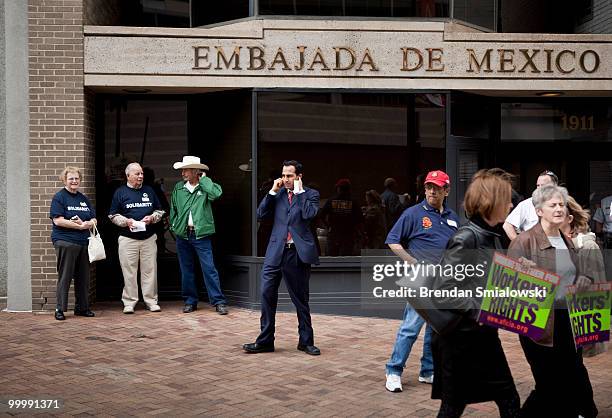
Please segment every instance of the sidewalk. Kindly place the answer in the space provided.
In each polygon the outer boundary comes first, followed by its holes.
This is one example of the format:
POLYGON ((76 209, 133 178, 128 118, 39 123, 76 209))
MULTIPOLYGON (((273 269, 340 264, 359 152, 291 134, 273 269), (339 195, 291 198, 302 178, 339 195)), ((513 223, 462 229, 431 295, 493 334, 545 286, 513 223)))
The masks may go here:
MULTIPOLYGON (((297 351, 297 321, 293 313, 278 313, 276 352, 253 355, 242 353, 242 343, 253 342, 259 330, 259 312, 233 308, 228 316, 220 316, 203 303, 195 313, 182 314, 180 302, 161 303, 163 313, 151 313, 139 307, 134 315, 122 315, 119 304, 99 304, 95 306, 96 318, 73 317, 71 312, 63 322, 55 321, 52 314, 18 314, 0 313, 0 398, 6 406, 6 399, 61 399, 62 409, 38 412, 42 415, 77 416, 103 415, 134 416, 333 416, 390 416, 433 417, 440 403, 430 399, 430 386, 416 382, 422 339, 418 339, 403 377, 404 393, 388 393, 384 387, 384 367, 392 348, 399 320, 313 315, 316 342, 323 354, 318 358, 297 351)), ((586 361, 601 417, 612 417, 612 351, 586 361)), ((534 385, 516 335, 502 332, 502 340, 522 400, 534 385)), ((498 416, 494 402, 468 406, 464 416, 498 416)), ((34 410, 20 411, 21 416, 31 416, 34 410)), ((6 416, 8 410, 3 405, 0 416, 6 416)))

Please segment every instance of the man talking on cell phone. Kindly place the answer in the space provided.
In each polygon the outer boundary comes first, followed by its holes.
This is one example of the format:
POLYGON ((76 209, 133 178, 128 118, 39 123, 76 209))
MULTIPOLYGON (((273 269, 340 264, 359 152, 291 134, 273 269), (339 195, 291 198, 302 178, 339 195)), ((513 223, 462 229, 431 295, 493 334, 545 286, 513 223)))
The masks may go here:
POLYGON ((261 299, 262 309, 260 322, 261 332, 255 342, 242 345, 245 352, 251 353, 274 352, 275 319, 280 281, 284 278, 290 297, 297 310, 299 337, 297 349, 311 355, 319 355, 320 351, 315 345, 309 305, 309 283, 311 264, 320 264, 315 239, 310 228, 310 223, 319 211, 319 194, 316 190, 303 187, 302 174, 302 164, 294 160, 283 161, 282 177, 275 180, 271 189, 261 202, 257 210, 258 221, 269 217, 274 220, 272 232, 267 248, 261 278, 261 299))

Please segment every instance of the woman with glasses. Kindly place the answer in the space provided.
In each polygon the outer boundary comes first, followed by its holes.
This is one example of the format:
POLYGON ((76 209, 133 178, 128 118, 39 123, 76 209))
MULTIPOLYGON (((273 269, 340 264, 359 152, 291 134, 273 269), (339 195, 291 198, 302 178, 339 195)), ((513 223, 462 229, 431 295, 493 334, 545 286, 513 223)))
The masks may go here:
POLYGON ((82 180, 82 174, 78 167, 68 166, 61 172, 60 179, 65 186, 55 194, 51 202, 50 215, 53 224, 51 237, 57 258, 58 281, 57 286, 55 320, 65 320, 64 313, 67 309, 69 288, 73 277, 75 281, 75 301, 74 314, 78 316, 91 317, 96 316, 89 308, 89 271, 88 244, 89 230, 96 224, 95 211, 88 198, 79 191, 82 180))

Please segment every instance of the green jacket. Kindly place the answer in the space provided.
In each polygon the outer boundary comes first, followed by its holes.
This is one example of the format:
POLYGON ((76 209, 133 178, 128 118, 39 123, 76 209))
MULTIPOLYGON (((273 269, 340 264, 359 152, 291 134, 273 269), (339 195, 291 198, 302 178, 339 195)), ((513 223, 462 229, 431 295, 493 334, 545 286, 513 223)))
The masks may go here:
POLYGON ((191 210, 195 230, 196 240, 215 233, 215 227, 211 205, 211 202, 219 198, 222 194, 221 186, 215 183, 208 176, 202 176, 192 193, 186 188, 184 181, 178 182, 175 186, 171 196, 170 213, 170 218, 171 230, 179 237, 186 239, 189 214, 191 210))

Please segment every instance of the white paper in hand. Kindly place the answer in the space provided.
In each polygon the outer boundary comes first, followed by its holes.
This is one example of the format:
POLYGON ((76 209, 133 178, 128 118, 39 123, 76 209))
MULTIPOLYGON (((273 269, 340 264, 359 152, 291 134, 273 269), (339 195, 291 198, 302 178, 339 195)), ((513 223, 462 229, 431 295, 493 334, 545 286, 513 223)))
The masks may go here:
POLYGON ((304 191, 301 179, 296 179, 294 182, 294 187, 293 192, 296 194, 302 193, 304 191))
POLYGON ((146 231, 146 225, 144 222, 138 221, 133 221, 132 226, 130 229, 131 232, 137 232, 146 231))

